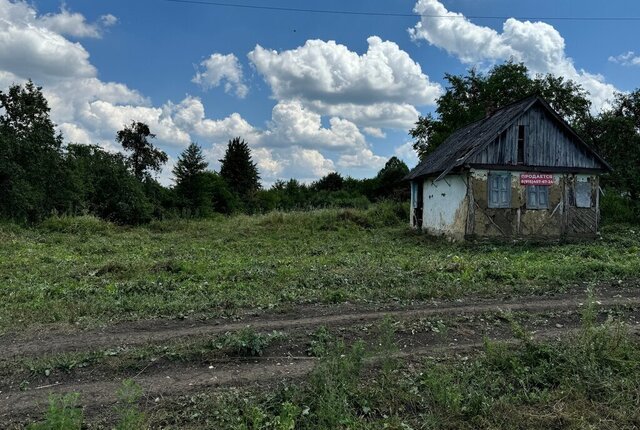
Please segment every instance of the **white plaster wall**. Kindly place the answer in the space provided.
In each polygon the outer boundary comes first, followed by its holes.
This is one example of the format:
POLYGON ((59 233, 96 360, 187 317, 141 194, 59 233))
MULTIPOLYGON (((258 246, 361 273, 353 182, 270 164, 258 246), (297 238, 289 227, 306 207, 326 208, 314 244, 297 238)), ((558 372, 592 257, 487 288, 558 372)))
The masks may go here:
POLYGON ((423 212, 423 229, 430 234, 442 235, 446 235, 460 238, 464 237, 466 226, 466 218, 468 212, 466 194, 467 196, 467 188, 466 177, 459 175, 450 175, 436 182, 428 178, 424 183, 423 196, 424 205, 423 212))

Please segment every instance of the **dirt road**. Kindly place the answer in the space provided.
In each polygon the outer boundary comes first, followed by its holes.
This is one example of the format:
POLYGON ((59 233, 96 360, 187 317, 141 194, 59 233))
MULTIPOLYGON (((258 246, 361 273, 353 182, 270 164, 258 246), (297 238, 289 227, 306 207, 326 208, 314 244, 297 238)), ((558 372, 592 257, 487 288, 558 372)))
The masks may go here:
MULTIPOLYGON (((399 348, 398 354, 408 359, 419 359, 426 355, 466 353, 481 346, 484 337, 509 341, 511 337, 509 322, 502 317, 506 311, 524 315, 525 328, 539 337, 559 337, 575 331, 580 325, 579 309, 587 299, 585 290, 566 294, 549 297, 532 296, 507 299, 468 299, 463 302, 433 302, 419 304, 403 309, 392 306, 377 309, 356 307, 348 305, 298 307, 281 314, 244 315, 239 321, 217 320, 200 322, 188 321, 145 321, 120 324, 96 330, 71 332, 41 331, 34 334, 8 334, 0 337, 0 362, 4 370, 0 374, 0 422, 19 423, 40 418, 49 395, 72 392, 80 393, 88 415, 97 413, 115 403, 117 390, 125 379, 134 379, 142 388, 150 404, 163 397, 224 387, 263 383, 302 377, 312 369, 317 360, 307 354, 308 334, 321 325, 348 340, 371 337, 370 328, 387 316, 396 322, 396 338, 399 348), (134 367, 119 368, 104 362, 68 372, 53 372, 49 375, 31 375, 23 369, 27 360, 52 360, 64 354, 114 349, 147 348, 174 342, 193 343, 242 329, 250 325, 257 333, 278 330, 286 334, 287 340, 266 350, 264 358, 249 358, 216 355, 200 357, 196 360, 173 361, 155 357, 144 357, 134 367), (433 329, 434 320, 442 321, 445 331, 433 329)), ((596 291, 597 306, 603 311, 615 310, 617 316, 633 326, 640 315, 640 298, 634 289, 603 287, 596 291)))

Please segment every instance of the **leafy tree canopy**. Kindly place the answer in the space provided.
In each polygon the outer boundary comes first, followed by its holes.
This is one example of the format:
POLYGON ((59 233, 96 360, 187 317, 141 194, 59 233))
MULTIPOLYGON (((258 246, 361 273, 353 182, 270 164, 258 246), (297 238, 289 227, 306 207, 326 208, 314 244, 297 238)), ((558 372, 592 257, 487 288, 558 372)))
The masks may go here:
POLYGON ((603 183, 616 189, 629 197, 637 204, 640 199, 640 89, 636 89, 633 93, 617 94, 611 108, 592 120, 584 128, 584 132, 601 154, 612 166, 614 170, 609 175, 605 176, 603 183))
POLYGON ((481 119, 494 110, 533 94, 541 95, 556 111, 574 126, 579 126, 589 120, 591 102, 587 99, 588 94, 579 84, 551 74, 530 77, 526 66, 521 63, 508 62, 494 67, 486 74, 480 73, 473 68, 465 76, 446 74, 445 78, 448 83, 447 90, 437 101, 436 116, 429 114, 420 118, 409 133, 414 138, 414 148, 422 159, 434 150, 455 130, 474 121, 481 119))
POLYGON ((0 116, 0 131, 4 134, 13 136, 17 141, 54 149, 60 149, 62 142, 62 136, 55 133, 55 126, 49 117, 50 110, 48 103, 42 92, 42 88, 36 86, 30 79, 24 86, 12 85, 7 93, 0 91, 0 107, 4 111, 0 116))
POLYGON ((152 206, 144 191, 143 184, 139 181, 129 172, 125 158, 119 153, 110 153, 97 146, 79 145, 68 145, 65 159, 68 173, 73 179, 79 194, 80 200, 88 211, 113 222, 125 224, 137 224, 150 221, 152 217, 152 206))
POLYGON ((375 198, 389 198, 399 200, 405 199, 407 195, 407 185, 403 182, 403 178, 409 173, 409 169, 405 162, 394 156, 387 161, 385 165, 378 173, 375 179, 376 181, 376 186, 374 194, 375 198))
POLYGON ((7 92, 0 92, 0 215, 18 220, 31 222, 38 221, 52 212, 66 209, 68 197, 61 156, 62 136, 55 133, 55 126, 49 117, 50 108, 40 88, 29 81, 24 85, 12 85, 7 92))
POLYGON ((336 172, 332 172, 323 177, 314 184, 314 188, 320 191, 336 191, 341 190, 344 186, 344 178, 340 174, 336 172))
POLYGON ((151 172, 158 172, 164 164, 168 161, 168 157, 166 153, 156 148, 149 140, 155 138, 155 135, 150 132, 149 126, 141 122, 133 121, 130 126, 126 126, 123 130, 117 132, 116 140, 120 143, 125 150, 132 153, 127 157, 135 177, 141 181, 151 176, 151 172))
POLYGON ((378 172, 377 177, 381 183, 381 185, 391 185, 396 183, 400 181, 409 173, 409 169, 407 165, 401 160, 398 157, 394 156, 388 160, 383 168, 378 172))

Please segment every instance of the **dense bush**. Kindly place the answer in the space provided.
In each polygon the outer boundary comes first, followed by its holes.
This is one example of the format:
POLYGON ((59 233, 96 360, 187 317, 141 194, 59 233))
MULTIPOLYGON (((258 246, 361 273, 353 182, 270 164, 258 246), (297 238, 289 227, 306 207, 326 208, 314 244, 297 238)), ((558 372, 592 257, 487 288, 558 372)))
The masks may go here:
POLYGON ((603 221, 608 224, 617 223, 626 223, 635 224, 640 223, 640 204, 627 197, 616 194, 614 190, 610 190, 610 192, 606 192, 604 196, 602 196, 600 201, 601 207, 601 214, 603 221))
POLYGON ((56 216, 58 215, 47 218, 39 226, 39 228, 46 231, 63 233, 76 234, 106 233, 113 230, 113 225, 106 221, 91 215, 77 216, 73 217, 67 216, 56 216))

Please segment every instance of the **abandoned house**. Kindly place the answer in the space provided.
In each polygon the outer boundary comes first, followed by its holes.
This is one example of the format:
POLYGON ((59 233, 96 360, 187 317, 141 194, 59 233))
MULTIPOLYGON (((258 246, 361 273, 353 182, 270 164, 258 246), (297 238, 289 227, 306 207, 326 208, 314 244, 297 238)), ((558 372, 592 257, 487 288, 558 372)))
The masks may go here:
POLYGON ((443 235, 455 239, 478 237, 531 238, 554 238, 596 235, 599 222, 599 176, 610 170, 610 166, 540 97, 530 97, 495 111, 485 118, 457 130, 407 175, 411 188, 411 225, 433 235, 443 235))

